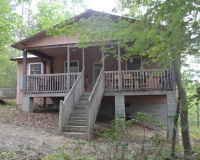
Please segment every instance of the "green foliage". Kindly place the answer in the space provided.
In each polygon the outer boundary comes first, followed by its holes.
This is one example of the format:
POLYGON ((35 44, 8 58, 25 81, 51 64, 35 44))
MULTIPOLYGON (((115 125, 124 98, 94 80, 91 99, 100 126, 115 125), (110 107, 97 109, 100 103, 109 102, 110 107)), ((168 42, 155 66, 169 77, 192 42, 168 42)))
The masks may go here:
POLYGON ((33 18, 36 20, 37 24, 37 31, 45 30, 46 29, 62 22, 67 18, 71 17, 72 15, 67 11, 66 10, 65 6, 63 5, 61 1, 50 3, 47 1, 43 1, 39 3, 38 3, 37 7, 39 11, 33 18))
POLYGON ((85 8, 84 1, 82 0, 54 0, 48 1, 50 0, 47 0, 43 1, 39 1, 39 3, 37 5, 38 13, 36 14, 32 14, 34 20, 36 25, 34 33, 36 33, 43 30, 47 30, 52 27, 56 30, 57 29, 53 27, 56 25, 62 25, 64 28, 64 26, 65 20, 66 20, 72 17, 77 10, 81 11, 85 8))
MULTIPOLYGON (((106 159, 115 160, 131 160, 133 159, 138 160, 142 159, 147 160, 164 159, 169 157, 169 151, 168 147, 163 147, 163 143, 164 143, 162 135, 156 134, 152 138, 148 138, 144 135, 138 136, 136 141, 134 140, 135 136, 134 136, 127 131, 127 128, 133 125, 132 121, 125 121, 124 116, 119 116, 114 120, 112 122, 114 126, 110 128, 99 134, 99 139, 89 142, 84 141, 80 140, 73 143, 75 145, 73 150, 69 150, 69 148, 65 145, 58 148, 54 148, 54 152, 43 159, 54 159, 87 160, 102 160, 106 159)), ((137 114, 138 116, 138 120, 144 118, 150 123, 154 125, 154 121, 155 115, 151 115, 143 114, 141 112, 137 114)))
POLYGON ((11 50, 7 48, 9 47, 5 48, 1 50, 0 51, 0 67, 1 65, 0 70, 0 87, 15 86, 16 86, 17 80, 16 81, 17 77, 17 63, 15 62, 10 61, 11 55, 12 50, 11 50))
POLYGON ((142 112, 139 112, 135 113, 135 114, 137 118, 136 117, 136 122, 141 123, 142 123, 145 128, 146 123, 147 124, 154 124, 157 128, 161 129, 163 126, 164 125, 160 122, 155 121, 155 118, 159 115, 155 114, 152 114, 150 115, 146 113, 142 112))
POLYGON ((70 158, 72 155, 67 152, 63 153, 59 152, 58 153, 54 153, 50 155, 45 157, 44 160, 53 160, 57 159, 64 160, 70 160, 70 158))
MULTIPOLYGON (((96 160, 101 160, 105 159, 116 160, 130 160, 134 159, 138 160, 143 159, 161 159, 169 157, 168 152, 168 148, 162 146, 163 142, 163 136, 157 134, 149 139, 144 135, 137 137, 137 141, 134 141, 134 136, 127 132, 127 128, 133 125, 131 121, 125 121, 124 116, 119 116, 114 120, 112 121, 113 127, 106 130, 102 133, 100 133, 98 140, 87 143, 86 141, 80 141, 74 142, 75 146, 72 154, 71 159, 78 159, 83 160, 81 159, 89 160, 87 159, 96 160)), ((152 116, 150 115, 140 113, 138 119, 144 118, 150 122, 150 123, 154 124, 155 115, 152 116)))
POLYGON ((12 35, 16 27, 20 24, 19 20, 19 16, 15 13, 12 10, 10 6, 9 1, 5 0, 1 0, 0 3, 0 34, 0 50, 7 45, 12 42, 13 38, 12 35))
MULTIPOLYGON (((193 125, 191 126, 190 127, 190 134, 191 138, 195 141, 200 141, 200 127, 195 126, 197 125, 193 125)), ((195 145, 194 144, 194 146, 195 146, 195 145)))
POLYGON ((118 0, 118 8, 114 9, 117 11, 122 10, 126 11, 126 16, 130 18, 134 17, 141 20, 135 21, 132 19, 119 18, 116 20, 111 19, 110 16, 103 13, 92 16, 86 19, 74 20, 71 19, 64 24, 66 25, 59 25, 58 28, 51 30, 51 34, 56 35, 65 34, 74 36, 77 32, 79 35, 78 43, 79 47, 86 47, 87 43, 97 44, 95 43, 105 44, 106 42, 115 40, 119 41, 120 45, 126 52, 126 59, 134 55, 148 56, 152 62, 157 63, 165 67, 168 67, 170 63, 176 59, 180 59, 184 55, 189 54, 198 55, 199 38, 200 24, 198 19, 199 15, 199 3, 195 0, 189 1, 185 0, 181 1, 156 1, 150 0, 140 1, 118 0), (133 43, 127 43, 129 42, 135 42, 133 43))

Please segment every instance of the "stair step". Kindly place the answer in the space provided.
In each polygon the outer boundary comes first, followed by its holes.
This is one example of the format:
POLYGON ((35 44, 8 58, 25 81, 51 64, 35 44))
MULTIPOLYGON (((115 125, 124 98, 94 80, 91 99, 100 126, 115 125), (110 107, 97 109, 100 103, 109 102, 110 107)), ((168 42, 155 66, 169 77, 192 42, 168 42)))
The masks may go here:
POLYGON ((73 125, 82 126, 86 126, 86 120, 70 120, 69 123, 69 125, 73 125))
POLYGON ((86 109, 86 104, 77 104, 75 107, 75 109, 86 109))
POLYGON ((78 104, 87 104, 87 100, 83 100, 79 99, 78 104))
POLYGON ((78 126, 70 125, 66 125, 65 127, 65 131, 70 132, 81 132, 85 133, 86 131, 86 126, 78 126))
POLYGON ((86 120, 86 114, 71 114, 70 116, 70 120, 86 120))
POLYGON ((90 96, 91 94, 91 92, 84 92, 83 95, 86 96, 90 96))
POLYGON ((88 95, 85 96, 81 96, 79 100, 88 100, 90 96, 86 96, 88 95))
POLYGON ((86 114, 86 108, 82 108, 84 109, 80 108, 82 109, 78 108, 75 108, 74 113, 77 114, 86 114))
POLYGON ((65 136, 72 138, 72 137, 78 139, 87 140, 86 133, 77 132, 79 133, 75 132, 63 132, 62 134, 65 136))

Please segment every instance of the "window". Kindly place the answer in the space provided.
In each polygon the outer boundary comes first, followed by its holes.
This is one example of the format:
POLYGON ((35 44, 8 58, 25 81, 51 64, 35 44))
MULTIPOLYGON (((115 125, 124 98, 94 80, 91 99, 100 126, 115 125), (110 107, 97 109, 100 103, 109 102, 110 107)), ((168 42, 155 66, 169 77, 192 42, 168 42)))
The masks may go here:
MULTIPOLYGON (((70 73, 77 72, 79 72, 79 66, 78 61, 70 61, 70 73)), ((65 63, 65 67, 64 65, 65 69, 64 67, 65 73, 67 73, 67 68, 68 66, 66 60, 65 63)))
POLYGON ((142 58, 140 57, 134 57, 128 60, 127 61, 127 70, 139 70, 141 68, 142 58))
POLYGON ((43 67, 42 63, 30 63, 29 66, 29 73, 30 75, 35 74, 43 74, 43 67))

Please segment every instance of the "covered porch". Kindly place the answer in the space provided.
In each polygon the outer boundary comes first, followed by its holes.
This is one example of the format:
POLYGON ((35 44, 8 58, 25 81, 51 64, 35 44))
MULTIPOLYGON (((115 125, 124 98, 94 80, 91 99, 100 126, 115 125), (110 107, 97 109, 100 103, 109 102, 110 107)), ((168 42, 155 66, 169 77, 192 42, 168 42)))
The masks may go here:
MULTIPOLYGON (((33 95, 58 94, 66 95, 70 90, 82 71, 84 70, 84 76, 82 84, 85 92, 91 92, 93 88, 101 70, 102 69, 105 76, 105 85, 104 92, 134 92, 157 91, 175 91, 174 76, 174 72, 170 69, 160 69, 154 64, 146 69, 139 69, 135 70, 128 67, 127 61, 121 61, 121 56, 126 53, 121 49, 119 44, 115 42, 107 44, 108 46, 115 45, 118 55, 117 60, 113 57, 104 58, 104 52, 100 51, 100 46, 89 46, 85 49, 78 48, 75 44, 67 45, 44 46, 42 47, 32 47, 28 49, 23 51, 23 89, 24 87, 23 94, 26 95, 33 95), (43 74, 28 74, 27 69, 27 52, 31 53, 41 58, 44 68, 43 74)), ((137 55, 136 59, 141 61, 142 62, 137 55)))

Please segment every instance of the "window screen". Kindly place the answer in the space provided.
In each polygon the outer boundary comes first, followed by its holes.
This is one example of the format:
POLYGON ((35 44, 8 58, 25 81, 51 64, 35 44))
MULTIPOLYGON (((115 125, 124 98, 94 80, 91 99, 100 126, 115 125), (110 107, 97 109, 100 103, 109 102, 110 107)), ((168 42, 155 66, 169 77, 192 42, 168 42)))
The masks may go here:
POLYGON ((30 64, 30 75, 33 74, 42 74, 42 64, 40 63, 33 63, 35 64, 30 64))
POLYGON ((139 70, 141 67, 141 57, 135 57, 137 58, 132 58, 128 60, 127 61, 127 70, 139 70))

